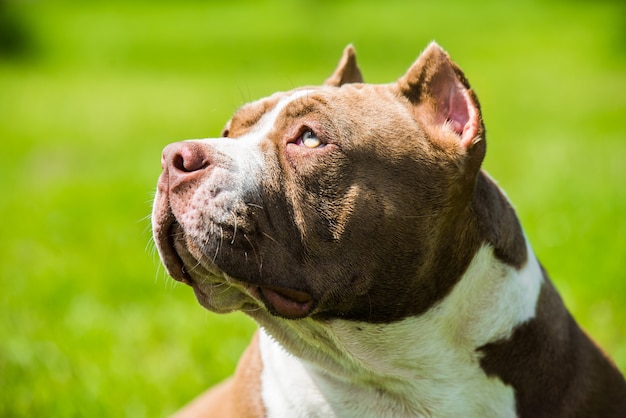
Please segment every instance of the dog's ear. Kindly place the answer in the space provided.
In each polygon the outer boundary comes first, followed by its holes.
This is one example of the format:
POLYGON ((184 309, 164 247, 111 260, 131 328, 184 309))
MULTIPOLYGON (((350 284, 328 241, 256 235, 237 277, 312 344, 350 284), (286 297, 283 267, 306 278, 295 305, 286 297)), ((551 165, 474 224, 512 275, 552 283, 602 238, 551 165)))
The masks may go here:
POLYGON ((356 52, 352 45, 348 45, 344 50, 340 61, 337 68, 329 78, 325 80, 324 85, 338 87, 344 84, 355 83, 363 83, 363 78, 360 70, 356 62, 356 52))
POLYGON ((426 117, 427 123, 445 127, 457 134, 463 147, 467 150, 484 138, 484 129, 478 101, 467 80, 460 69, 440 46, 433 41, 420 56, 403 77, 399 79, 398 84, 401 93, 416 107, 416 111, 426 117))

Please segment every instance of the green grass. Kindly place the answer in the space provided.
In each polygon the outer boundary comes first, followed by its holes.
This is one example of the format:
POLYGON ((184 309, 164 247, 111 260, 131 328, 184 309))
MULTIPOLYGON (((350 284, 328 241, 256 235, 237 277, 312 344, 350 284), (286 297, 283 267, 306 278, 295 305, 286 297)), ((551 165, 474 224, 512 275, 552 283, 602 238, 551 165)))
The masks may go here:
POLYGON ((617 2, 415 2, 302 2, 271 2, 8 2, 0 3, 0 15, 16 23, 20 49, 0 49, 0 282, 0 416, 109 416, 150 417, 167 415, 207 386, 230 374, 255 325, 242 315, 215 316, 200 309, 190 290, 167 279, 155 256, 149 230, 150 203, 160 169, 160 151, 167 143, 182 139, 216 135, 233 110, 243 102, 299 85, 319 83, 332 72, 345 43, 355 43, 364 75, 370 82, 389 82, 400 76, 429 41, 436 38, 463 68, 480 97, 487 125, 489 150, 485 166, 511 196, 534 247, 578 321, 610 352, 623 372, 626 368, 626 129, 626 50, 623 7, 617 2))

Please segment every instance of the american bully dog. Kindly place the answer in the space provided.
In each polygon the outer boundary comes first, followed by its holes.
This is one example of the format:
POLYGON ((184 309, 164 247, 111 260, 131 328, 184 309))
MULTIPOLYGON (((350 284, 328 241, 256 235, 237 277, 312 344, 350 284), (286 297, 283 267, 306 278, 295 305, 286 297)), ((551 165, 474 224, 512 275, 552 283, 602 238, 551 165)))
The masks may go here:
POLYGON ((588 417, 626 417, 626 383, 617 368, 576 324, 536 257, 505 194, 481 168, 486 149, 485 130, 478 100, 461 70, 438 45, 432 43, 397 82, 381 85, 364 84, 352 46, 347 47, 337 69, 323 85, 274 94, 240 108, 226 125, 221 137, 173 143, 165 148, 153 213, 153 233, 162 261, 173 278, 192 287, 201 305, 214 312, 244 311, 261 326, 239 364, 235 376, 204 394, 180 412, 181 417, 588 417))

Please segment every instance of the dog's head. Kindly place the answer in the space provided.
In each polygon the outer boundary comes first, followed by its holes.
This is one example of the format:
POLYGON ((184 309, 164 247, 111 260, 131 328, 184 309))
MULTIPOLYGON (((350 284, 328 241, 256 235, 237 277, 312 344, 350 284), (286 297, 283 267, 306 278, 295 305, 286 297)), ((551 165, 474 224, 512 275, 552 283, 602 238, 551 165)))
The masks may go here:
POLYGON ((154 238, 162 260, 172 277, 192 286, 204 307, 217 312, 264 309, 277 316, 294 319, 308 316, 387 321, 421 313, 447 293, 465 270, 481 240, 468 224, 475 185, 485 151, 484 129, 477 99, 461 71, 438 45, 431 44, 398 82, 385 85, 364 84, 351 46, 347 47, 336 71, 322 86, 301 88, 265 98, 240 108, 225 126, 222 137, 173 143, 165 148, 153 213, 154 238))

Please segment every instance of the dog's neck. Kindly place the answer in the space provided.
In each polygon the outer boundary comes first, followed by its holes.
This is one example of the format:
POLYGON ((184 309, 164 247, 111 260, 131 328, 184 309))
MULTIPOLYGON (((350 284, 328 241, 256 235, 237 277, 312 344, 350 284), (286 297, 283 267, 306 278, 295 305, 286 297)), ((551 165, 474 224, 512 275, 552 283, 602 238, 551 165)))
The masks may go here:
POLYGON ((515 327, 533 318, 543 281, 542 270, 524 236, 513 210, 505 196, 485 174, 481 173, 476 184, 467 226, 472 231, 462 234, 473 237, 480 236, 481 242, 462 276, 447 295, 421 314, 389 323, 376 323, 338 319, 307 318, 293 321, 275 317, 262 310, 248 313, 262 325, 261 350, 264 361, 263 379, 267 380, 264 398, 270 409, 286 407, 285 398, 295 410, 304 408, 304 415, 318 410, 324 416, 409 416, 438 414, 442 416, 507 416, 515 402, 513 389, 496 379, 489 379, 480 366, 481 346, 509 338, 515 327), (307 390, 300 392, 297 387, 316 387, 317 394, 307 390))
MULTIPOLYGON (((267 358, 264 376, 271 381, 278 375, 298 388, 298 380, 311 379, 320 392, 320 402, 315 402, 315 408, 331 407, 333 411, 341 410, 348 415, 379 416, 428 415, 435 412, 456 416, 467 416, 467 410, 455 409, 472 404, 477 416, 494 416, 509 410, 514 398, 512 389, 496 379, 489 379, 480 367, 480 346, 509 338, 515 327, 533 318, 543 281, 543 271, 527 243, 524 249, 526 261, 518 267, 503 261, 496 243, 485 241, 476 253, 462 277, 449 294, 423 314, 390 323, 373 323, 335 319, 320 320, 311 318, 295 321, 276 318, 261 310, 251 314, 262 326, 265 334, 261 339, 263 356, 267 358), (456 396, 449 396, 452 387, 459 391, 456 396)), ((289 392, 280 394, 281 388, 289 390, 290 386, 278 385, 278 389, 271 389, 269 396, 298 396, 289 392)), ((308 394, 298 401, 313 402, 316 398, 308 394)), ((277 387, 268 383, 265 387, 277 387)))

